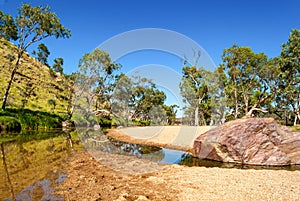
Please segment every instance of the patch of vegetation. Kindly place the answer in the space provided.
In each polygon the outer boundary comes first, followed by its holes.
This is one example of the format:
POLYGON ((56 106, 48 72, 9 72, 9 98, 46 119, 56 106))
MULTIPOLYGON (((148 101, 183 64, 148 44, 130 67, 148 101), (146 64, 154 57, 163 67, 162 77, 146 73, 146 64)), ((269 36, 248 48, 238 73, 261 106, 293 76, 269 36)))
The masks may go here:
POLYGON ((112 124, 112 120, 111 120, 104 118, 99 118, 99 123, 102 129, 103 128, 111 128, 112 124))
POLYGON ((122 118, 113 118, 111 122, 112 122, 111 125, 112 127, 125 126, 150 126, 151 122, 152 121, 140 120, 131 120, 129 121, 122 118))
POLYGON ((300 132, 300 125, 295 125, 297 126, 292 126, 290 127, 293 132, 300 132))
POLYGON ((12 132, 10 131, 20 132, 21 130, 21 125, 19 121, 15 117, 7 116, 0 116, 0 132, 12 132))
MULTIPOLYGON (((35 111, 28 109, 20 109, 8 108, 4 111, 0 111, 0 117, 5 118, 12 118, 17 120, 20 124, 23 130, 24 129, 29 130, 44 129, 57 128, 61 128, 62 126, 62 122, 64 119, 59 115, 52 113, 45 112, 39 111, 35 111)), ((12 130, 10 131, 14 131, 16 130, 12 130)))

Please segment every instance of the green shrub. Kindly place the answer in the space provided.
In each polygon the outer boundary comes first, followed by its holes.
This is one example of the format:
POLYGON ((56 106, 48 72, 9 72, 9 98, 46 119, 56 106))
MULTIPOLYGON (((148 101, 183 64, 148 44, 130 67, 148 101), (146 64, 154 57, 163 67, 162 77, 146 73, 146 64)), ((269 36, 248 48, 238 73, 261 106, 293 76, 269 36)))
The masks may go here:
POLYGON ((81 126, 84 127, 87 125, 87 120, 85 120, 83 116, 78 114, 75 114, 75 112, 72 116, 72 121, 74 121, 75 125, 81 127, 81 126))
POLYGON ((290 127, 293 132, 300 132, 300 125, 295 125, 297 126, 292 126, 290 127))
POLYGON ((0 112, 0 116, 10 116, 15 118, 20 122, 22 129, 27 129, 32 130, 42 128, 48 129, 51 128, 61 128, 63 119, 58 115, 56 114, 46 112, 29 110, 30 109, 21 109, 9 108, 4 111, 0 112))
POLYGON ((16 118, 9 116, 0 116, 0 132, 20 132, 21 130, 21 126, 20 122, 16 118))
POLYGON ((111 120, 104 118, 99 118, 99 123, 102 128, 111 128, 112 124, 112 120, 111 120))
POLYGON ((150 126, 150 123, 152 122, 148 121, 142 121, 144 120, 140 121, 140 125, 143 126, 150 126))
POLYGON ((125 119, 121 118, 116 118, 116 117, 112 119, 112 124, 111 122, 112 126, 126 126, 126 122, 125 119))

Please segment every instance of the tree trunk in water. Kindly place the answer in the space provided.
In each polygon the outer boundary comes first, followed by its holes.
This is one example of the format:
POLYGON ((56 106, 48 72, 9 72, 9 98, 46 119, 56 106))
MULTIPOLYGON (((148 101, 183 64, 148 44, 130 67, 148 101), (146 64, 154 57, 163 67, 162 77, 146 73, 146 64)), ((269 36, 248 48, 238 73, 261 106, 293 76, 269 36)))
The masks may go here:
POLYGON ((8 180, 9 187, 10 187, 11 195, 12 197, 11 196, 12 201, 16 201, 16 200, 12 184, 10 178, 9 173, 7 167, 5 156, 3 143, 0 143, 1 149, 1 156, 3 165, 7 180, 8 180))
POLYGON ((19 53, 18 56, 16 63, 11 74, 10 79, 5 91, 2 104, 2 110, 5 110, 6 106, 7 99, 8 97, 12 82, 13 82, 13 77, 14 79, 15 74, 17 71, 19 64, 20 59, 21 57, 21 53, 19 53))
POLYGON ((199 124, 199 108, 200 107, 196 106, 195 111, 195 123, 194 121, 195 126, 198 126, 199 124))

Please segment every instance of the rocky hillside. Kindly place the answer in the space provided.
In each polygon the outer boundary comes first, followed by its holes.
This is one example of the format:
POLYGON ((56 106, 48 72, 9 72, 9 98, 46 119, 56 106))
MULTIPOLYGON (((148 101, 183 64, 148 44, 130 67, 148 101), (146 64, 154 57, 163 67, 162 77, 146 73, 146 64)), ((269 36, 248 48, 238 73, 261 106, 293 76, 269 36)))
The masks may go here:
MULTIPOLYGON (((26 108, 34 110, 40 110, 49 112, 66 113, 68 105, 68 100, 70 92, 68 88, 69 84, 63 75, 57 73, 51 76, 49 67, 42 64, 28 54, 25 54, 20 63, 20 67, 14 79, 8 100, 7 106, 9 107, 26 108)), ((6 40, 0 39, 0 95, 1 103, 2 105, 2 100, 10 75, 14 61, 11 62, 11 55, 16 56, 16 46, 6 40)))

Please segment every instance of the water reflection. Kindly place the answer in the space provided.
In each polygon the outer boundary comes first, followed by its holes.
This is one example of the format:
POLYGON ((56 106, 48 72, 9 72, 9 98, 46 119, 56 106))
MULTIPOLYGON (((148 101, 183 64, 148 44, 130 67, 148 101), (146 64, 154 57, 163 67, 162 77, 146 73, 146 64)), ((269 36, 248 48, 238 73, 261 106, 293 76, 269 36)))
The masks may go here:
MULTIPOLYGON (((9 187, 9 192, 10 190, 12 200, 14 201, 16 200, 13 186, 12 185, 11 178, 10 180, 10 175, 8 171, 6 160, 6 154, 5 156, 4 146, 2 142, 0 144, 1 148, 0 146, 1 150, 1 156, 3 167, 7 181, 7 183, 9 187)), ((4 183, 3 181, 2 183, 4 183)))
POLYGON ((34 132, 23 132, 18 135, 12 135, 0 138, 1 153, 0 174, 0 200, 63 200, 62 197, 54 194, 54 186, 58 185, 66 176, 61 171, 61 167, 67 157, 74 152, 80 147, 78 139, 72 138, 70 133, 65 133, 58 130, 52 130, 54 131, 34 132))
POLYGON ((123 142, 99 133, 92 135, 88 135, 87 133, 84 135, 82 135, 82 140, 84 143, 86 149, 90 151, 100 151, 112 153, 121 155, 132 156, 142 159, 150 160, 155 162, 159 162, 162 161, 165 156, 165 153, 162 148, 161 148, 154 146, 143 145, 123 142))
POLYGON ((211 167, 227 168, 246 169, 252 169, 261 170, 265 169, 270 170, 284 170, 293 171, 300 170, 300 166, 299 165, 285 166, 268 166, 248 165, 244 165, 232 163, 225 163, 216 161, 208 160, 204 160, 191 156, 193 155, 188 154, 184 154, 183 156, 182 154, 181 161, 177 164, 182 165, 188 166, 211 167))

